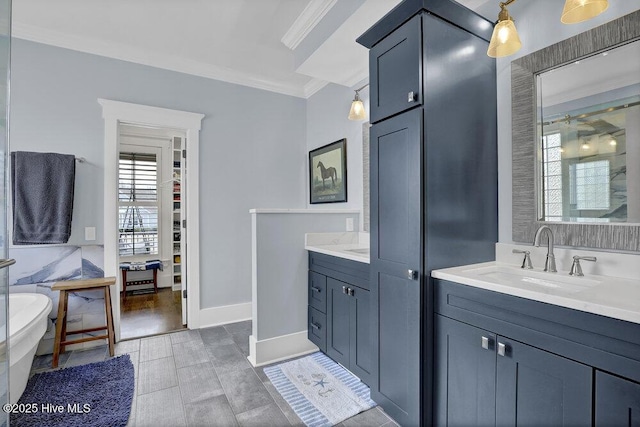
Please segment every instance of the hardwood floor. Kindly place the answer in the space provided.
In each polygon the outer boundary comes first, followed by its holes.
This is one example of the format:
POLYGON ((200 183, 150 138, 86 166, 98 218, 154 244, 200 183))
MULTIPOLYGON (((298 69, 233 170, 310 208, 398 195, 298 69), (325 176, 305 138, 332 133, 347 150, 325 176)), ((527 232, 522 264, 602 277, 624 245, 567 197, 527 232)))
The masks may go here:
POLYGON ((157 294, 153 293, 133 295, 128 293, 125 303, 121 296, 121 339, 126 339, 137 338, 180 330, 184 329, 181 318, 181 304, 180 291, 174 291, 170 288, 160 288, 157 294))

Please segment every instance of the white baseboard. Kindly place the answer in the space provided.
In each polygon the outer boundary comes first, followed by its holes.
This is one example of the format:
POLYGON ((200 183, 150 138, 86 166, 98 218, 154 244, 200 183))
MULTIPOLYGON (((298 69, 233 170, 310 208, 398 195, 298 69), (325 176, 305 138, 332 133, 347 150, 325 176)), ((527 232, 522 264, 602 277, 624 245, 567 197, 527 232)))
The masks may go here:
POLYGON ((299 332, 276 337, 259 341, 258 342, 252 334, 249 338, 250 350, 250 354, 247 358, 251 364, 255 367, 266 365, 287 359, 300 356, 318 351, 318 347, 313 344, 307 337, 307 330, 299 332))
POLYGON ((238 322, 252 319, 252 302, 239 304, 201 309, 199 315, 199 328, 203 328, 238 322))

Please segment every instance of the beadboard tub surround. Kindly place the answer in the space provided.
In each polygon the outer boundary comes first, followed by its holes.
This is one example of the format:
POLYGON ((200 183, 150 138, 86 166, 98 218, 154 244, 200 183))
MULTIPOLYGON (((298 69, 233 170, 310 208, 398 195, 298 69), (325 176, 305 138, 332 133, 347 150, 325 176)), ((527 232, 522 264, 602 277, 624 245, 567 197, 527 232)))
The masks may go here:
POLYGON ((252 332, 248 359, 254 367, 317 351, 317 347, 307 339, 308 269, 308 253, 305 247, 305 233, 339 233, 345 229, 348 218, 354 222, 354 230, 360 230, 360 210, 331 209, 250 209, 252 232, 252 332))
POLYGON ((496 248, 496 261, 436 270, 431 275, 436 278, 542 302, 640 324, 640 255, 561 248, 554 248, 558 273, 543 272, 547 248, 497 243, 496 248), (501 272, 514 276, 514 281, 519 273, 530 277, 531 281, 553 282, 557 280, 569 282, 569 286, 584 289, 567 292, 567 288, 550 286, 541 286, 522 284, 511 286, 489 278, 481 273, 491 271, 496 268, 501 272), (581 262, 584 277, 572 277, 568 275, 574 255, 597 257, 596 263, 585 261, 581 262), (523 254, 512 254, 513 249, 530 250, 534 270, 520 269, 523 254))
POLYGON ((370 249, 370 238, 369 233, 361 232, 345 232, 343 233, 309 233, 305 234, 305 249, 310 251, 338 257, 368 264, 370 258, 368 250, 370 249))

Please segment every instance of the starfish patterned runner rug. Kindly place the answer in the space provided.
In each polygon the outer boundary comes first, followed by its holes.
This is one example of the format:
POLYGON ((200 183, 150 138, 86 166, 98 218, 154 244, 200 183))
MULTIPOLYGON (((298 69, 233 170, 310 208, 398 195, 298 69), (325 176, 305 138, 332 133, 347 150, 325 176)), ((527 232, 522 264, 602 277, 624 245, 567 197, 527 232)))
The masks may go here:
POLYGON ((265 373, 277 390, 306 425, 311 427, 330 426, 335 425, 348 418, 377 405, 371 400, 369 387, 348 371, 322 353, 318 352, 311 355, 274 366, 264 368, 265 373))

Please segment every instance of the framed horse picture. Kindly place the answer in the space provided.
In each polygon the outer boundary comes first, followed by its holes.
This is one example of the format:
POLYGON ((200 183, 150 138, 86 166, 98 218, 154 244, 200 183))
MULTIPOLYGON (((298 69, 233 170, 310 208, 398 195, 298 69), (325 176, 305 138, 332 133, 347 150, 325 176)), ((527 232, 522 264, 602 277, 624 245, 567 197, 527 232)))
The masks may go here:
POLYGON ((347 180, 346 139, 342 139, 309 152, 309 172, 310 194, 310 204, 347 202, 347 180))

